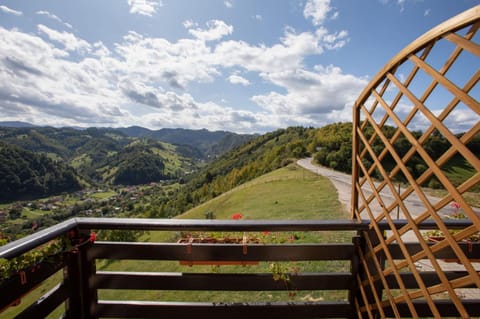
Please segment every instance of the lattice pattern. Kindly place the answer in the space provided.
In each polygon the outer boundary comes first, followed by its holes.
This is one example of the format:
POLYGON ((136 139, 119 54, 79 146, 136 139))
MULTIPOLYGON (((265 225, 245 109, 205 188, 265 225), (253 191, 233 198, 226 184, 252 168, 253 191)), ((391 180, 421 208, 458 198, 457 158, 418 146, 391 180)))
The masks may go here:
POLYGON ((388 63, 363 92, 354 107, 352 217, 358 220, 369 219, 376 236, 365 236, 363 275, 358 277, 359 295, 356 305, 358 317, 386 317, 386 309, 399 318, 399 307, 408 307, 413 317, 417 317, 415 299, 421 299, 426 301, 434 317, 441 318, 438 299, 450 299, 462 317, 470 317, 459 288, 476 287, 477 298, 480 298, 480 264, 473 264, 459 246, 458 241, 466 240, 480 231, 480 210, 471 206, 469 200, 480 198, 480 161, 478 156, 480 140, 480 87, 478 83, 480 76, 479 47, 480 5, 441 24, 410 44, 388 63), (435 253, 449 245, 458 258, 457 268, 465 274, 453 280, 447 279, 446 270, 450 266, 435 258, 435 253), (445 237, 432 245, 417 225, 428 219, 433 220, 445 237), (472 221, 473 225, 451 234, 444 223, 445 217, 461 214, 472 221), (452 163, 469 163, 473 173, 464 178, 459 178, 451 171, 452 163), (406 289, 402 279, 402 272, 412 272, 419 289, 406 289), (429 286, 421 277, 424 269, 435 271, 438 277, 437 283, 429 286), (392 260, 388 245, 397 242, 404 256, 403 260, 392 260), (408 241, 418 242, 423 249, 410 256, 407 246, 408 241), (385 234, 377 227, 380 220, 389 223, 392 230, 385 234), (436 199, 426 194, 425 187, 440 189, 436 199), (407 220, 406 226, 398 229, 391 222, 398 218, 407 220), (396 278, 395 287, 386 280, 389 275, 396 278))

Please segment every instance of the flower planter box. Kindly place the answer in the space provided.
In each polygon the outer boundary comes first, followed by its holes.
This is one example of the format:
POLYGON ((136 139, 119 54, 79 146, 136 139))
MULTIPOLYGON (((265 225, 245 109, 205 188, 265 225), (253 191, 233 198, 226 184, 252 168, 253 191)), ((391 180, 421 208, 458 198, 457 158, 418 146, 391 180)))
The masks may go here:
MULTIPOLYGON (((243 245, 243 249, 245 256, 247 253, 247 244, 257 244, 261 243, 261 239, 255 238, 247 239, 246 237, 240 238, 224 238, 202 237, 191 237, 189 238, 181 238, 176 242, 179 243, 187 244, 187 251, 191 252, 191 244, 195 243, 214 244, 234 244, 243 245)), ((251 265, 258 265, 259 261, 221 261, 199 260, 180 260, 179 263, 181 265, 193 266, 194 265, 210 265, 214 266, 229 265, 240 265, 244 266, 251 265)))
MULTIPOLYGON (((476 246, 478 247, 480 244, 480 242, 476 241, 463 240, 458 243, 464 243, 468 244, 468 252, 472 252, 473 251, 473 247, 476 246)), ((429 242, 436 243, 441 241, 445 239, 445 237, 443 236, 428 236, 427 239, 429 242)), ((460 260, 457 258, 447 258, 442 260, 446 262, 456 263, 460 263, 460 260)), ((469 258, 467 254, 467 258, 468 258, 470 262, 480 262, 480 258, 469 258)))

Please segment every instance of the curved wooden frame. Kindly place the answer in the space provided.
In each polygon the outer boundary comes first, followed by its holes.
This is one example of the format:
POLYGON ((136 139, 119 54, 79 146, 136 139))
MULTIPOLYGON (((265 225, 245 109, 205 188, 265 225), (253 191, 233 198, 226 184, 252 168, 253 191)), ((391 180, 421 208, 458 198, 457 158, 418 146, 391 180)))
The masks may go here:
POLYGON ((477 287, 476 294, 480 295, 480 275, 457 243, 480 231, 480 219, 478 211, 467 202, 464 194, 480 183, 480 159, 466 145, 480 134, 480 125, 479 121, 469 127, 462 136, 456 135, 444 121, 456 109, 461 107, 480 116, 480 104, 470 93, 480 79, 479 66, 465 84, 455 83, 446 75, 465 52, 477 60, 480 55, 480 46, 472 40, 480 26, 480 6, 476 6, 441 24, 423 35, 399 52, 372 80, 357 99, 353 111, 352 194, 352 220, 371 219, 370 227, 377 233, 375 238, 365 236, 364 258, 364 273, 357 278, 360 291, 360 299, 356 306, 358 317, 385 317, 385 309, 389 309, 398 317, 400 307, 408 307, 413 317, 417 317, 415 299, 425 299, 433 316, 441 318, 436 298, 450 298, 462 318, 471 317, 457 289, 464 287, 477 287), (460 156, 471 165, 475 173, 471 177, 455 185, 441 169, 453 156, 460 156), (473 224, 452 235, 445 225, 441 211, 447 209, 452 202, 456 202, 473 224), (467 275, 450 281, 445 274, 446 266, 436 259, 435 253, 448 246, 453 250, 467 275), (427 59, 440 43, 445 41, 455 48, 438 70, 428 63, 427 59), (450 148, 433 159, 423 145, 432 134, 439 134, 449 142, 450 148), (427 219, 433 220, 444 234, 444 239, 432 245, 428 243, 418 225, 427 219), (441 112, 433 112, 424 104, 436 89, 450 92, 453 98, 445 104, 441 112), (428 287, 422 280, 417 266, 419 262, 427 262, 436 273, 441 283, 428 287), (427 195, 422 187, 432 178, 436 179, 447 192, 436 203, 427 195), (429 123, 427 129, 419 134, 414 134, 407 128, 419 113, 429 123), (419 156, 427 169, 417 176, 411 173, 406 165, 413 156, 419 156), (417 97, 411 87, 418 74, 427 75, 431 81, 417 97), (411 270, 418 284, 419 289, 406 289, 400 276, 403 270, 411 270), (413 213, 405 203, 405 199, 414 195, 418 197, 423 209, 422 213, 413 213), (387 246, 396 241, 405 256, 403 260, 393 260, 387 246), (405 244, 406 238, 418 242, 424 250, 410 256, 405 244), (407 116, 402 120, 397 113, 402 100, 407 100, 411 107, 407 116), (408 142, 409 150, 404 154, 399 154, 394 145, 401 137, 408 142), (396 73, 405 63, 413 67, 403 81, 396 73), (406 219, 406 225, 397 229, 393 223, 395 213, 406 219), (384 278, 394 275, 398 282, 398 288, 392 289, 384 278), (378 227, 380 221, 389 223, 392 230, 387 235, 378 227), (402 189, 396 185, 395 178, 401 175, 408 185, 402 189), (383 161, 387 155, 394 160, 394 167, 383 167, 383 161), (385 128, 387 121, 394 127, 395 132, 386 133, 385 128), (371 147, 375 141, 383 146, 381 150, 371 147), (384 191, 389 191, 393 199, 387 201, 384 191), (392 91, 397 92, 391 101, 387 95, 392 91), (382 110, 380 116, 375 116, 375 110, 382 110))

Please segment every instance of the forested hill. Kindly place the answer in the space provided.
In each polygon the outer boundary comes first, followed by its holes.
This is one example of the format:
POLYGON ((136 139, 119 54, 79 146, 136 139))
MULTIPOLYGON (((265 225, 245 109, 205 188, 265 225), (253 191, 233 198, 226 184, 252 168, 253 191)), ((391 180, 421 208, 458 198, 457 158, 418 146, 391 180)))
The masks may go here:
MULTIPOLYGON (((352 168, 352 123, 335 123, 323 127, 317 130, 308 148, 310 150, 315 150, 315 160, 320 164, 343 172, 350 173, 352 168)), ((473 175, 475 171, 471 165, 460 155, 456 154, 441 167, 445 174, 452 180, 455 185, 461 184, 473 175)), ((446 151, 450 148, 451 144, 444 136, 435 130, 423 143, 423 147, 432 159, 436 160, 446 151)), ((427 170, 428 165, 417 152, 407 161, 406 166, 414 178, 419 177, 427 170)), ((407 153, 412 146, 404 135, 400 135, 395 141, 393 145, 398 155, 402 157, 407 153)), ((466 145, 475 155, 480 156, 480 132, 466 145)), ((371 147, 376 156, 380 155, 385 147, 381 139, 377 137, 371 141, 371 147)), ((395 161, 388 152, 382 159, 382 164, 388 171, 396 165, 395 161)), ((390 139, 394 136, 396 128, 386 125, 381 128, 385 136, 390 139)), ((435 176, 426 181, 425 186, 432 188, 436 188, 440 185, 435 176)), ((363 159, 363 163, 368 170, 373 164, 373 159, 367 154, 363 159)), ((374 132, 373 127, 367 125, 364 129, 365 135, 370 139, 374 132)), ((400 181, 407 181, 401 172, 394 177, 400 181)), ((423 134, 421 131, 413 131, 412 134, 417 139, 423 134)), ((381 178, 380 172, 376 169, 374 173, 376 178, 381 178)), ((459 133, 457 137, 461 137, 464 133, 459 133)), ((480 185, 475 188, 480 191, 480 185)))
POLYGON ((152 200, 151 206, 159 207, 159 211, 153 212, 152 217, 159 217, 174 216, 223 193, 239 185, 278 168, 285 166, 299 158, 310 155, 306 147, 312 142, 315 135, 316 129, 299 127, 292 127, 285 129, 280 129, 257 137, 240 146, 236 147, 208 165, 200 172, 192 176, 182 188, 175 197, 171 198, 169 202, 152 200))
POLYGON ((13 146, 0 142, 0 200, 11 200, 24 198, 52 195, 64 192, 74 191, 80 189, 80 185, 72 168, 60 163, 55 162, 44 155, 35 153, 13 146))
POLYGON ((0 138, 2 142, 30 151, 36 154, 41 154, 60 163, 71 166, 80 178, 90 184, 106 183, 121 184, 143 184, 168 179, 176 179, 181 176, 196 169, 196 164, 204 155, 197 149, 185 145, 177 146, 146 138, 133 138, 115 130, 91 128, 84 130, 68 128, 35 127, 37 128, 0 128, 0 138))
POLYGON ((215 157, 224 153, 234 147, 238 146, 255 137, 255 135, 247 134, 240 134, 224 131, 209 131, 205 129, 197 130, 185 129, 179 128, 173 129, 169 128, 165 128, 157 130, 151 130, 141 127, 134 126, 130 127, 114 129, 132 137, 146 137, 165 142, 177 145, 185 145, 196 148, 207 157, 215 157))

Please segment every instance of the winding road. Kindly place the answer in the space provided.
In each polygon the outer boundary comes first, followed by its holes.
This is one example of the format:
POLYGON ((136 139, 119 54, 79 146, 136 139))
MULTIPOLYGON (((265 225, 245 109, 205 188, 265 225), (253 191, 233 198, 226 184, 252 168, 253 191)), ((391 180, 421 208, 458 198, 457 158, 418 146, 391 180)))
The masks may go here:
MULTIPOLYGON (((315 173, 329 178, 337 190, 340 201, 347 211, 350 211, 351 207, 352 178, 351 175, 332 170, 312 163, 312 158, 305 158, 297 161, 298 165, 315 173)), ((414 217, 423 213, 426 209, 425 205, 421 199, 414 193, 412 193, 403 201, 410 214, 414 217)), ((387 186, 381 192, 381 197, 387 207, 394 201, 394 197, 391 191, 387 186)), ((439 211, 440 215, 446 216, 450 215, 455 211, 448 205, 439 211)), ((379 214, 382 210, 381 206, 374 200, 371 205, 372 211, 376 212, 379 214)), ((391 213, 393 218, 397 218, 404 219, 405 217, 402 211, 398 211, 395 209, 391 213)), ((431 196, 427 196, 429 202, 433 205, 439 201, 439 198, 431 196)), ((362 188, 368 196, 372 191, 367 182, 362 188)), ((478 214, 480 210, 476 209, 475 210, 478 214)), ((400 191, 402 192, 405 190, 401 188, 400 191)))

